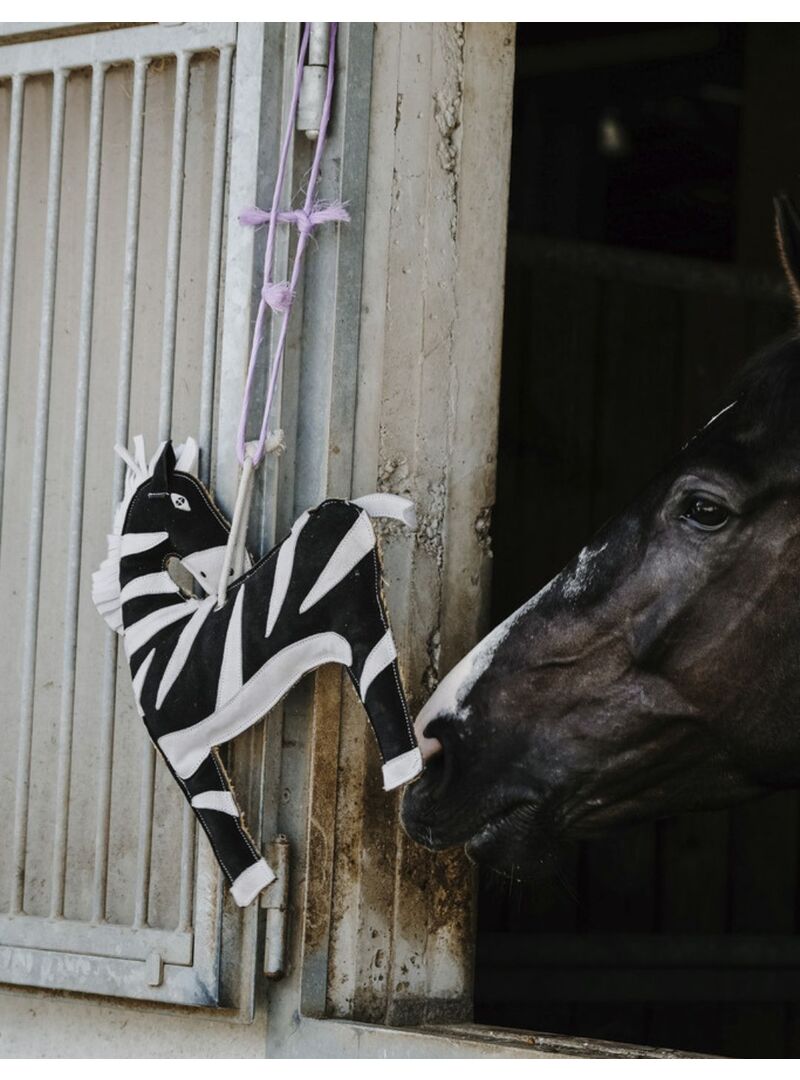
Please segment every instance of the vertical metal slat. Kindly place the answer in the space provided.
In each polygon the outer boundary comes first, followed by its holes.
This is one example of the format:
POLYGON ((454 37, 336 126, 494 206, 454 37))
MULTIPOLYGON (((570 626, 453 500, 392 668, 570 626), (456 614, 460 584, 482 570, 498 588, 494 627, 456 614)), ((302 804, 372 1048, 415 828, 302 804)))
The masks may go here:
MULTIPOLYGON (((212 432, 214 383, 218 313, 218 302, 224 204, 231 69, 233 49, 229 45, 220 50, 217 78, 216 115, 215 124, 210 208, 201 377, 199 438, 201 478, 208 484, 210 474, 210 455, 212 432)), ((193 892, 196 821, 194 813, 187 804, 183 810, 183 827, 178 930, 186 930, 191 925, 193 892)))
POLYGON ((52 918, 63 916, 67 850, 68 806, 70 785, 75 694, 79 595, 89 394, 90 362, 92 337, 101 156, 105 79, 105 64, 94 64, 92 76, 89 139, 83 244, 83 256, 77 361, 74 434, 74 448, 68 541, 67 573, 65 587, 64 642, 58 752, 50 914, 52 918))
POLYGON ((159 423, 159 439, 169 439, 172 419, 173 382, 180 260, 188 97, 190 53, 185 51, 178 55, 177 62, 171 160, 169 219, 168 224, 166 264, 159 423))
POLYGON ((20 165, 21 155, 24 90, 24 75, 15 75, 12 79, 12 88, 8 153, 4 228, 0 290, 0 518, 2 514, 4 480, 12 319, 12 307, 14 291, 20 165))
POLYGON ((36 663, 47 444, 59 224, 66 78, 68 73, 63 69, 56 69, 53 74, 52 106, 41 318, 36 398, 28 557, 26 584, 19 735, 13 837, 13 875, 10 911, 15 915, 23 910, 36 663))
MULTIPOLYGON (((116 410, 116 441, 125 446, 128 440, 129 403, 131 381, 132 356, 141 190, 146 79, 149 60, 139 57, 134 63, 125 235, 118 387, 116 410)), ((105 920, 107 881, 114 721, 115 711, 118 637, 109 633, 104 655, 99 744, 97 807, 92 918, 95 923, 105 920)), ((115 508, 123 495, 124 464, 118 461, 115 465, 112 504, 115 508)))
MULTIPOLYGON (((171 158, 170 195, 166 261, 159 420, 159 440, 169 439, 171 431, 179 279, 188 97, 190 52, 183 51, 177 55, 171 158)), ((147 926, 148 912, 156 758, 154 747, 148 743, 143 758, 140 791, 139 837, 137 858, 134 927, 147 926)), ((184 819, 183 842, 187 840, 187 828, 184 819)))
POLYGON ((215 366, 216 358, 220 273, 227 151, 230 86, 233 49, 229 46, 220 50, 217 88, 216 113, 208 249, 208 269, 206 282, 201 383, 201 407, 198 437, 201 451, 201 478, 208 483, 210 473, 215 366))

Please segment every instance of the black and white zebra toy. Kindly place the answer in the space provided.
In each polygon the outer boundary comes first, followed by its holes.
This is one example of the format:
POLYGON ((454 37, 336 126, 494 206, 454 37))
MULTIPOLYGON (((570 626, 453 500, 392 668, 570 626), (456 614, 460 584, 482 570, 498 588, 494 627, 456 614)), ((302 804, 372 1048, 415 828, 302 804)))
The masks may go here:
POLYGON ((138 708, 150 735, 206 831, 237 905, 246 906, 275 876, 247 833, 217 749, 260 720, 303 675, 330 661, 345 666, 367 711, 382 756, 384 788, 390 790, 412 780, 423 768, 401 682, 395 647, 382 600, 380 560, 370 516, 391 516, 414 526, 413 506, 406 498, 380 494, 350 501, 329 499, 301 516, 281 543, 229 584, 224 605, 218 606, 217 587, 230 527, 195 474, 198 445, 191 439, 175 451, 167 441, 148 463, 141 437, 134 439, 134 456, 117 447, 128 467, 124 496, 115 516, 114 533, 108 537, 108 556, 93 577, 93 601, 110 626, 123 637, 138 708), (195 597, 180 589, 166 567, 176 557, 206 593, 195 597))

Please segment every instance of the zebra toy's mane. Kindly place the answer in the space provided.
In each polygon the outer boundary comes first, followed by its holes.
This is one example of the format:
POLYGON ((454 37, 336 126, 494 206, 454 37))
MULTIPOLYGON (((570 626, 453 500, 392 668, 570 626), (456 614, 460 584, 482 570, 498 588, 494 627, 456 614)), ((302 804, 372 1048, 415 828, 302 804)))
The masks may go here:
MULTIPOLYGON (((123 631, 120 578, 121 537, 126 515, 133 497, 140 486, 154 475, 155 466, 165 448, 165 442, 161 442, 150 460, 146 456, 143 436, 138 435, 133 438, 134 448, 133 456, 125 447, 115 445, 114 450, 127 466, 124 482, 123 496, 114 513, 113 530, 107 537, 107 555, 92 577, 92 599, 97 609, 111 629, 121 635, 123 631)), ((176 469, 197 476, 198 447, 195 439, 189 437, 184 444, 176 448, 176 469)))

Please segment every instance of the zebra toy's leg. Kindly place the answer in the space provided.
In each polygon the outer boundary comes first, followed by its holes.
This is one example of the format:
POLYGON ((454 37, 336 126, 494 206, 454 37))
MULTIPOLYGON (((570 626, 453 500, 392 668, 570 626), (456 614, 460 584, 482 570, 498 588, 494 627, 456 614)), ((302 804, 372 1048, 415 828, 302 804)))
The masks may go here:
MULTIPOLYGON (((365 708, 381 754, 383 785, 387 792, 415 778, 423 770, 423 759, 417 744, 397 662, 397 654, 382 596, 380 559, 376 542, 372 552, 374 577, 359 613, 367 648, 355 649, 349 672, 365 708)), ((376 494, 352 500, 371 517, 391 517, 413 528, 417 525, 410 500, 387 494, 376 494)))
POLYGON ((226 773, 216 750, 212 749, 195 773, 186 779, 179 781, 200 823, 208 837, 218 861, 229 883, 232 895, 238 906, 246 906, 268 885, 276 878, 274 873, 255 846, 244 826, 241 812, 236 802, 226 773))

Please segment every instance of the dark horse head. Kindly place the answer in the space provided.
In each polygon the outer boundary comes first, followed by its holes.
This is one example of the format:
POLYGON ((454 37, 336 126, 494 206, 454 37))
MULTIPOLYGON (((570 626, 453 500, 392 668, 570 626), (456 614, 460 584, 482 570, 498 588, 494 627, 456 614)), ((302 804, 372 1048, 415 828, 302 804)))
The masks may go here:
MULTIPOLYGON (((780 788, 800 785, 800 337, 794 336, 769 349, 746 368, 720 411, 676 456, 627 510, 608 523, 562 572, 474 648, 441 683, 417 720, 417 731, 429 768, 406 792, 402 817, 410 836, 433 849, 465 844, 472 857, 500 869, 531 870, 564 840, 597 836, 616 826, 692 810, 720 807, 780 788)), ((800 298, 800 221, 788 201, 776 204, 780 247, 794 299, 800 298)))

